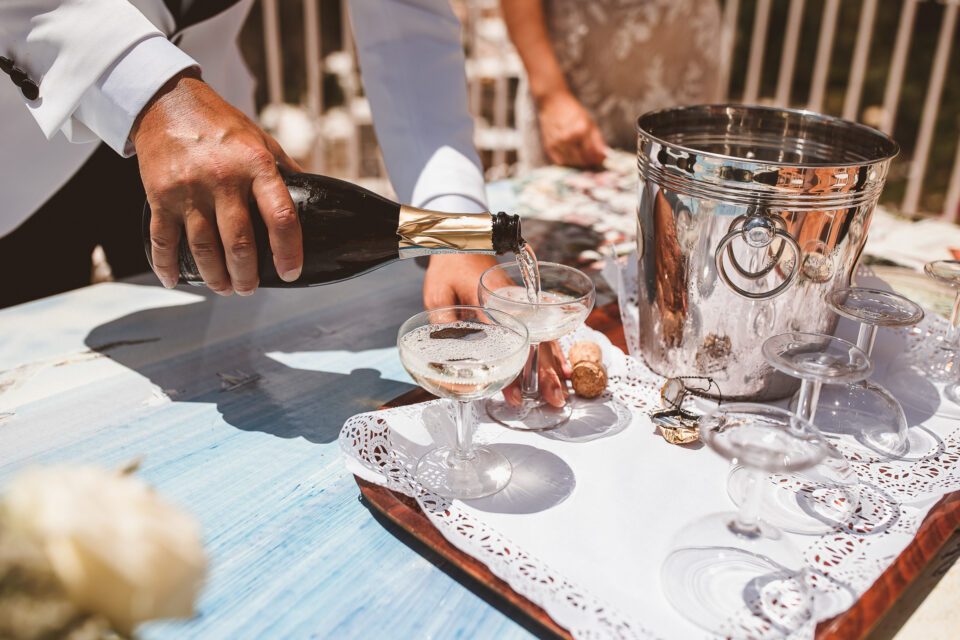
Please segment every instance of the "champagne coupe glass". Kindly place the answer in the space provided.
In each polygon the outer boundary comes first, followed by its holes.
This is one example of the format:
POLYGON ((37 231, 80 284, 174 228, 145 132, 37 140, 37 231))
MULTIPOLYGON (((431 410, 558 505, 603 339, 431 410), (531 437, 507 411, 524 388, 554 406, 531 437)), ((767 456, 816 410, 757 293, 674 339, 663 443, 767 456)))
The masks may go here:
MULTIPOLYGON (((823 534, 844 526, 854 519, 860 502, 861 484, 851 465, 833 445, 817 430, 826 452, 822 462, 777 484, 764 482, 765 497, 770 508, 766 519, 780 528, 794 533, 823 534), (798 485, 796 491, 789 490, 791 480, 798 485)), ((823 384, 851 385, 865 379, 873 370, 867 355, 852 343, 824 334, 794 332, 773 336, 763 343, 762 352, 770 365, 783 373, 801 379, 796 415, 816 425, 817 400, 823 384)), ((739 466, 732 471, 728 480, 728 493, 735 504, 743 504, 751 490, 751 482, 744 468, 739 466)))
POLYGON ((576 330, 586 319, 593 307, 595 299, 595 289, 591 278, 576 268, 549 262, 539 262, 540 288, 539 299, 536 303, 529 300, 518 264, 500 264, 485 271, 481 276, 478 293, 481 304, 485 307, 507 312, 524 322, 529 331, 530 339, 529 357, 524 367, 521 390, 522 400, 520 406, 512 406, 502 398, 491 398, 486 403, 487 414, 498 423, 517 430, 545 430, 557 427, 568 421, 572 413, 571 402, 560 408, 554 407, 541 398, 538 383, 538 347, 540 343, 558 339, 576 330))
MULTIPOLYGON (((851 385, 826 385, 820 390, 816 410, 816 426, 822 432, 832 434, 848 434, 868 448, 885 456, 903 456, 908 450, 908 424, 902 407, 895 397, 884 387, 867 379, 851 385)), ((856 346, 870 358, 878 327, 908 327, 920 321, 924 314, 921 307, 903 296, 887 291, 862 287, 850 287, 834 290, 825 296, 826 303, 836 314, 860 323, 856 346)), ((797 408, 800 397, 799 393, 793 397, 791 409, 800 413, 797 408)))
POLYGON ((798 472, 813 467, 826 455, 822 437, 808 421, 782 408, 752 403, 735 403, 721 406, 703 416, 699 422, 702 441, 716 453, 740 465, 745 471, 748 491, 737 512, 711 514, 682 528, 674 537, 668 555, 661 568, 661 583, 666 598, 683 616, 707 630, 728 637, 773 638, 786 637, 813 619, 812 595, 804 579, 802 555, 786 536, 762 515, 767 474, 798 472))
POLYGON ((423 312, 412 317, 401 326, 398 333, 398 350, 404 368, 424 388, 435 395, 453 401, 455 409, 456 445, 434 448, 419 459, 415 477, 425 489, 443 497, 461 499, 478 498, 496 493, 507 485, 512 473, 511 463, 494 449, 473 445, 474 422, 466 415, 469 402, 495 394, 515 379, 523 367, 529 346, 527 330, 523 323, 506 313, 474 306, 451 306, 423 312))
POLYGON ((941 350, 946 351, 948 359, 944 367, 944 373, 953 381, 944 388, 944 395, 955 404, 960 404, 960 381, 957 369, 960 364, 960 260, 938 260, 926 264, 924 268, 925 273, 936 280, 945 284, 956 290, 955 297, 950 318, 950 327, 947 334, 940 343, 941 350))

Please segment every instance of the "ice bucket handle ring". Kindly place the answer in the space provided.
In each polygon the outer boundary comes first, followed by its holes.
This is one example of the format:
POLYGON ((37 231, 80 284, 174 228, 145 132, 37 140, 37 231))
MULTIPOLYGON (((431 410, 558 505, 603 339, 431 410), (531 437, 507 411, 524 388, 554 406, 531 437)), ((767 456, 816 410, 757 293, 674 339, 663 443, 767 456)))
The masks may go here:
POLYGON ((757 212, 746 216, 740 216, 731 223, 729 232, 720 240, 715 253, 715 261, 718 274, 723 282, 735 293, 747 299, 756 300, 772 299, 787 290, 794 282, 799 274, 801 255, 801 249, 796 239, 788 232, 781 217, 757 212), (748 279, 758 279, 771 271, 779 263, 783 255, 783 244, 777 251, 771 264, 757 272, 747 272, 736 262, 732 249, 732 242, 739 235, 751 246, 757 248, 768 246, 777 238, 781 239, 785 245, 790 247, 794 255, 793 264, 789 273, 781 283, 769 291, 761 292, 748 292, 734 283, 727 272, 724 262, 724 254, 729 252, 729 258, 739 273, 748 279))
MULTIPOLYGON (((787 243, 781 242, 779 247, 772 259, 766 266, 754 273, 743 268, 737 260, 733 248, 732 243, 728 243, 726 252, 731 265, 738 274, 746 279, 757 280, 765 276, 776 268, 782 256, 787 243)), ((740 231, 743 235, 745 233, 741 225, 746 220, 751 220, 751 225, 757 223, 751 219, 757 215, 756 214, 750 215, 741 215, 736 217, 728 227, 728 231, 740 231)), ((786 223, 781 216, 774 214, 769 217, 777 226, 786 230, 786 223)), ((753 246, 757 245, 753 243, 747 242, 753 246)), ((770 237, 771 243, 774 237, 770 237)), ((764 243, 759 246, 766 246, 764 243)))

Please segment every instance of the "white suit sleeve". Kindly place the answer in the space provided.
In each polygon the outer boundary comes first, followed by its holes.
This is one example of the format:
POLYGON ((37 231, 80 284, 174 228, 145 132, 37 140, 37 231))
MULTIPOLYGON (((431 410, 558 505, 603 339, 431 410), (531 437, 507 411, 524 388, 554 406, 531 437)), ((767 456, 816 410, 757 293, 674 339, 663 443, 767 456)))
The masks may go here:
POLYGON ((107 123, 120 112, 134 108, 144 92, 151 87, 158 88, 176 72, 167 73, 185 61, 170 49, 177 49, 172 44, 160 45, 156 39, 166 36, 128 0, 1 0, 0 5, 0 50, 40 86, 38 99, 23 100, 48 139, 62 130, 69 139, 80 142, 92 139, 91 131, 103 137, 118 151, 124 151, 126 134, 118 132, 127 122, 107 123), (155 53, 162 47, 167 50, 161 61, 143 64, 142 44, 155 53), (123 58, 130 55, 142 65, 136 83, 129 80, 134 65, 122 65, 123 58))
POLYGON ((401 201, 421 207, 469 212, 486 210, 483 173, 473 140, 473 122, 468 109, 464 57, 460 34, 460 25, 447 0, 351 0, 350 7, 364 87, 371 105, 376 133, 392 183, 401 201))
POLYGON ((172 77, 183 70, 199 66, 193 59, 161 35, 156 35, 136 44, 109 67, 95 84, 85 92, 73 116, 118 153, 126 157, 133 155, 134 150, 129 138, 130 131, 139 113, 162 86, 172 77))

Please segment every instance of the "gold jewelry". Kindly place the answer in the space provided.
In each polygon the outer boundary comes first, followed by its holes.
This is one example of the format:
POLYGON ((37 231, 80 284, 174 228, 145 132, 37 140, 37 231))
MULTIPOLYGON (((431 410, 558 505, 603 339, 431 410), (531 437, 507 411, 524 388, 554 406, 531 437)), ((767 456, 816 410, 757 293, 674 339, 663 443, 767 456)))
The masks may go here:
POLYGON ((697 416, 688 412, 678 409, 669 409, 651 414, 651 420, 657 427, 662 437, 669 443, 681 445, 690 444, 699 440, 699 425, 697 416))
POLYGON ((652 421, 657 427, 662 437, 668 442, 672 444, 684 445, 693 443, 699 440, 699 416, 683 409, 682 405, 690 393, 706 393, 715 388, 716 392, 718 405, 722 402, 719 386, 712 378, 701 376, 680 376, 666 379, 660 390, 661 402, 664 409, 650 415, 652 421), (706 386, 692 387, 686 383, 690 380, 695 380, 706 382, 706 386))

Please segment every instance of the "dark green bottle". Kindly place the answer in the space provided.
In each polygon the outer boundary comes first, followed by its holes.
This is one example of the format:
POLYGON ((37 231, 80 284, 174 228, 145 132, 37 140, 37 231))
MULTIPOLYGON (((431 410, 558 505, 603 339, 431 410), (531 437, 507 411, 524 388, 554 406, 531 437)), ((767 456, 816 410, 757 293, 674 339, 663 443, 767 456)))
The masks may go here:
MULTIPOLYGON (((320 175, 301 173, 283 175, 298 213, 302 230, 304 263, 301 275, 294 283, 281 280, 275 269, 266 228, 254 202, 249 205, 255 233, 261 287, 303 287, 327 284, 358 276, 396 260, 435 253, 478 253, 499 254, 518 251, 523 243, 519 216, 502 213, 459 214, 424 210, 399 204, 349 182, 320 175)), ((182 235, 179 250, 180 283, 202 285, 203 281, 186 241, 182 235)), ((150 237, 151 209, 145 203, 142 224, 143 241, 148 261, 152 264, 150 237)))

